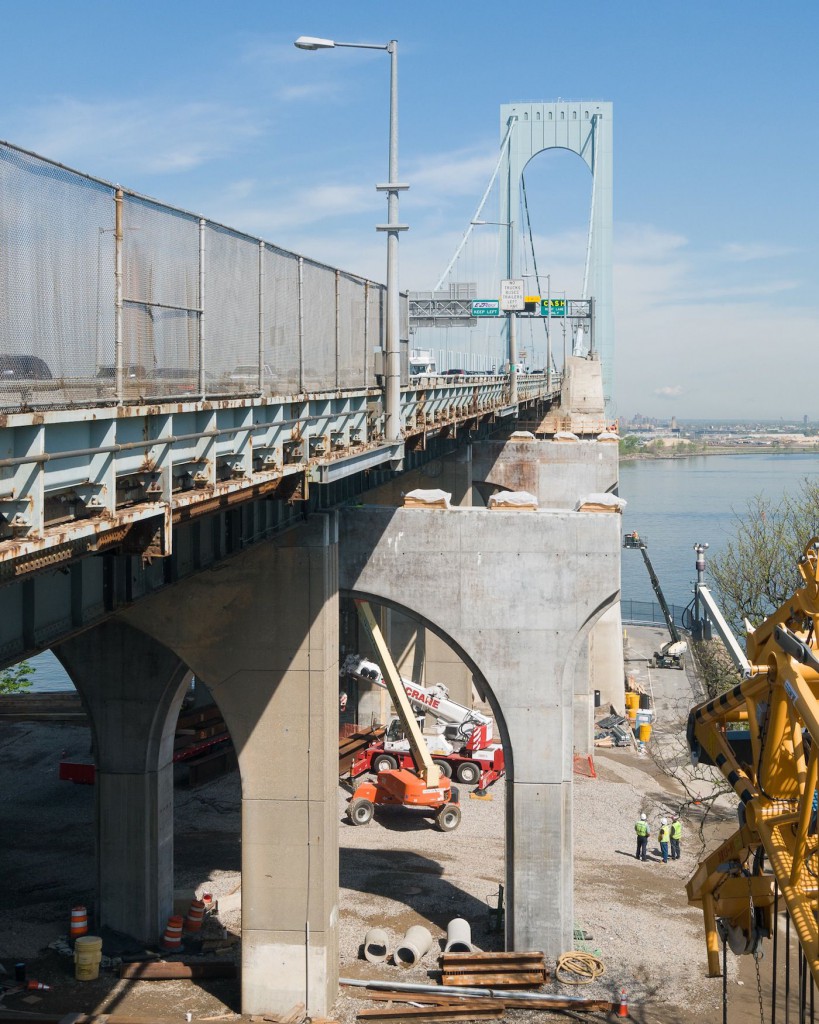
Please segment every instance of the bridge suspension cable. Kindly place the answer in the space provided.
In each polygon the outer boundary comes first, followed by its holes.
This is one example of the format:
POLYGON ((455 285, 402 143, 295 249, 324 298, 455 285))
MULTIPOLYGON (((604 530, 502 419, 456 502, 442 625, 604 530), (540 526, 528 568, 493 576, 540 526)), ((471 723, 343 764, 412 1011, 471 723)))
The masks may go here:
POLYGON ((515 118, 509 121, 507 130, 501 145, 498 160, 486 189, 470 222, 465 233, 454 254, 435 286, 434 291, 439 290, 462 252, 469 238, 476 221, 478 220, 499 172, 505 152, 510 142, 512 130, 517 122, 515 118))

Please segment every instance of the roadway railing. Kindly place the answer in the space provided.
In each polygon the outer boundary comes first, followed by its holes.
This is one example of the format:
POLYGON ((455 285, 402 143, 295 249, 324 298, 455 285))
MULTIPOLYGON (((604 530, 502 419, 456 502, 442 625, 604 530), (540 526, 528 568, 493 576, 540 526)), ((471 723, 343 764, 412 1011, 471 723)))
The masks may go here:
MULTIPOLYGON (((621 614, 622 622, 635 625, 656 625, 666 628, 666 622, 660 605, 655 602, 621 599, 621 614)), ((686 606, 668 605, 673 621, 678 628, 683 629, 682 617, 686 606)))
MULTIPOLYGON (((376 384, 376 355, 385 345, 385 286, 306 258, 262 240, 68 168, 6 143, 0 143, 0 250, 4 254, 0 288, 0 410, 265 394, 286 395, 368 388, 376 384)), ((402 339, 407 346, 406 296, 402 298, 402 339)))

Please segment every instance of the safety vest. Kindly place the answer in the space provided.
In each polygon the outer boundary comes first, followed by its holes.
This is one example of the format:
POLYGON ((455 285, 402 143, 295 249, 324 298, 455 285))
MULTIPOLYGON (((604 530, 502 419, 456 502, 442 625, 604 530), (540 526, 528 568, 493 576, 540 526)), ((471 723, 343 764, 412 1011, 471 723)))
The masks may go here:
POLYGON ((672 822, 671 829, 671 838, 675 840, 680 840, 682 831, 682 826, 680 821, 672 822))
POLYGON ((649 834, 649 827, 647 822, 641 820, 636 822, 635 827, 636 834, 640 837, 647 837, 649 834))
POLYGON ((661 825, 659 833, 659 840, 661 843, 668 842, 670 831, 669 825, 661 825))

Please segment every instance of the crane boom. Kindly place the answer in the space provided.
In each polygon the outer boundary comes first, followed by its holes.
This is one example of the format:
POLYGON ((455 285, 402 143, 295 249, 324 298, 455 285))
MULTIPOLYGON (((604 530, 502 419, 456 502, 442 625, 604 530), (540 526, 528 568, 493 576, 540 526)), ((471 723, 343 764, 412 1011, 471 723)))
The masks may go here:
POLYGON ((384 680, 389 693, 410 745, 410 750, 420 778, 430 787, 438 786, 440 781, 440 770, 433 760, 414 715, 413 709, 397 668, 370 606, 369 602, 358 598, 355 602, 359 617, 379 656, 384 673, 384 680))
POLYGON ((814 980, 819 981, 819 923, 816 916, 818 839, 814 806, 819 770, 819 538, 812 538, 797 565, 805 584, 746 638, 749 677, 725 693, 694 708, 689 715, 688 740, 694 760, 716 765, 739 797, 740 830, 702 863, 687 885, 689 902, 703 906, 710 976, 719 975, 717 917, 735 952, 753 952, 764 935, 770 934, 774 879, 782 894, 814 980), (761 874, 762 850, 774 874, 761 874), (744 731, 731 731, 742 717, 748 724, 744 731), (753 870, 744 866, 753 854, 753 870))

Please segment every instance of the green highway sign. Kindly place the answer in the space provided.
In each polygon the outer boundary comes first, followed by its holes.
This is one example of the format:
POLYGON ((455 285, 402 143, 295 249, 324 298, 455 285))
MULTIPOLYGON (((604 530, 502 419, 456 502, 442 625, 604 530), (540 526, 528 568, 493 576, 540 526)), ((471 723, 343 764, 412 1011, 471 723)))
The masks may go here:
POLYGON ((540 307, 540 312, 542 316, 562 317, 566 315, 566 304, 564 299, 551 299, 551 315, 549 312, 549 304, 548 300, 541 300, 540 307))
POLYGON ((471 305, 471 313, 472 317, 495 317, 499 316, 499 308, 500 304, 498 300, 472 300, 471 305))

